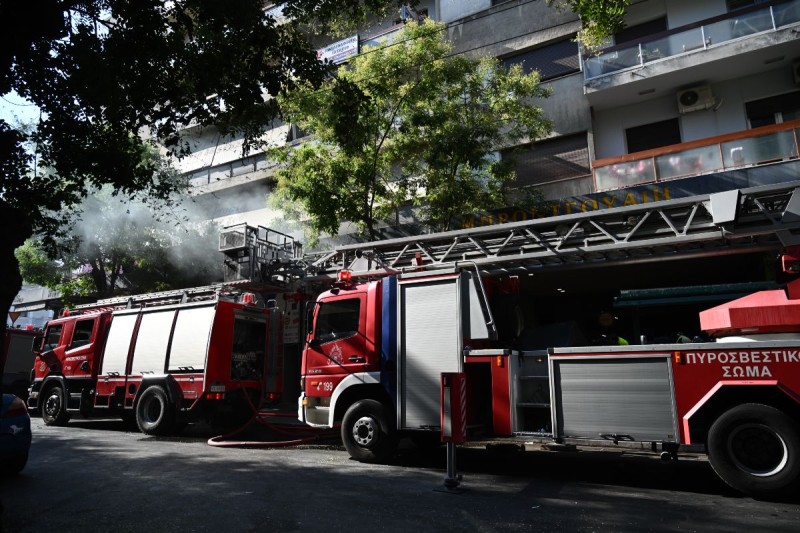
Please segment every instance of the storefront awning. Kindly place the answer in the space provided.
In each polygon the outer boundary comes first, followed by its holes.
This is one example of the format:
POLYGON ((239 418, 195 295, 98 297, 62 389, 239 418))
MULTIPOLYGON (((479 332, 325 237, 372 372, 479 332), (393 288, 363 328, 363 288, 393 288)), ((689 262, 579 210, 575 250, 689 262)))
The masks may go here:
POLYGON ((32 311, 43 310, 47 307, 45 302, 31 302, 29 303, 25 303, 14 305, 12 310, 18 312, 27 312, 32 311))
POLYGON ((764 290, 771 290, 779 288, 778 283, 771 282, 757 282, 691 286, 648 289, 626 290, 620 291, 620 296, 614 298, 613 307, 618 308, 643 307, 703 303, 713 303, 730 301, 752 293, 764 290))

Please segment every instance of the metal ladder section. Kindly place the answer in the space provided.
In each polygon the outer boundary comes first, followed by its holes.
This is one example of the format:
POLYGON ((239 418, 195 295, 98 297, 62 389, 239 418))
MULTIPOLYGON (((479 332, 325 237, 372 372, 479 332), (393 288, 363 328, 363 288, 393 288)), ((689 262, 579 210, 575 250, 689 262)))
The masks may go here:
POLYGON ((71 313, 77 313, 103 309, 112 310, 131 308, 160 306, 211 300, 215 300, 228 295, 234 297, 240 292, 235 284, 217 284, 192 288, 164 291, 128 296, 122 296, 99 300, 93 303, 78 305, 71 309, 71 313))
POLYGON ((649 262, 673 258, 701 257, 780 249, 800 242, 800 180, 786 183, 691 197, 540 219, 402 238, 341 246, 312 263, 312 272, 323 277, 346 267, 359 275, 378 275, 410 269, 445 267, 467 262, 474 264, 487 275, 513 274, 567 267, 574 268, 638 262, 649 262))

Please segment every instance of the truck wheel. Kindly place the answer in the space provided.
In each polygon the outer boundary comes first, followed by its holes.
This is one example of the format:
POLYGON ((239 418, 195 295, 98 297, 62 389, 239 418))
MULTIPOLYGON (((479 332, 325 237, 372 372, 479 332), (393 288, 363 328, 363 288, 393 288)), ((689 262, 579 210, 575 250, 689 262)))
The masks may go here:
POLYGON ((368 399, 358 401, 348 408, 344 416, 341 428, 341 434, 343 442, 350 456, 358 461, 372 463, 385 461, 394 454, 395 444, 393 427, 389 422, 386 406, 377 401, 368 399))
POLYGON ((141 432, 150 435, 164 435, 174 431, 175 413, 169 402, 165 390, 160 386, 155 385, 146 389, 142 394, 136 407, 136 422, 141 432))
POLYGON ((55 385, 48 388, 41 403, 41 412, 44 423, 49 426, 65 426, 70 417, 66 410, 66 402, 63 387, 55 385))
POLYGON ((787 490, 797 481, 800 474, 800 435, 793 420, 780 410, 761 404, 744 404, 728 410, 714 422, 708 434, 708 454, 711 465, 720 478, 733 488, 753 496, 772 496, 787 490))

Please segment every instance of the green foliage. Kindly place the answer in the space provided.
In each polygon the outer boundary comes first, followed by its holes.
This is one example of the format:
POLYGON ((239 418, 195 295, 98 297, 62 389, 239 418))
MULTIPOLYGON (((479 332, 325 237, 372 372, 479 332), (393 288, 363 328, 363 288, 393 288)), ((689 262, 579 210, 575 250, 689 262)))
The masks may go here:
POLYGON ((24 244, 15 250, 15 256, 19 262, 21 274, 26 282, 51 288, 55 288, 63 279, 62 269, 59 269, 56 263, 47 255, 41 242, 35 239, 27 239, 24 244))
POLYGON ((380 20, 398 13, 400 7, 405 4, 413 7, 418 4, 419 0, 358 0, 352 1, 330 0, 286 0, 283 4, 283 13, 304 24, 313 31, 319 34, 325 34, 341 36, 362 29, 369 20, 380 20))
POLYGON ((576 39, 587 52, 595 52, 607 44, 610 36, 624 27, 624 18, 631 0, 549 0, 547 1, 563 8, 569 8, 575 13, 579 14, 583 22, 583 26, 576 39))
POLYGON ((34 0, 27 2, 0 0, 0 95, 13 90, 41 108, 43 118, 31 135, 17 129, 15 138, 5 135, 8 126, 3 123, 0 159, 4 165, 22 160, 18 148, 28 139, 36 146, 38 168, 34 175, 19 169, 0 174, 0 209, 24 212, 34 230, 46 236, 57 234, 62 222, 61 209, 81 202, 90 189, 109 184, 119 193, 129 195, 139 192, 167 200, 175 190, 174 182, 164 178, 164 168, 152 148, 165 145, 173 155, 186 155, 190 146, 180 137, 186 124, 215 125, 224 133, 244 133, 248 147, 256 145, 264 127, 278 113, 275 100, 264 95, 276 95, 300 78, 319 81, 326 71, 297 23, 278 24, 258 0, 231 0, 225 3, 212 0, 102 0, 80 1, 34 0))
POLYGON ((502 205, 506 185, 515 176, 508 162, 499 161, 491 154, 500 147, 545 136, 550 126, 534 100, 548 95, 539 85, 538 73, 524 74, 519 67, 505 69, 494 60, 477 61, 451 54, 451 47, 442 37, 443 25, 428 21, 423 24, 408 23, 392 43, 364 51, 318 89, 306 83, 279 99, 288 119, 313 135, 313 141, 299 147, 274 151, 272 155, 284 165, 278 173, 278 201, 283 207, 294 204, 307 214, 312 232, 338 234, 341 224, 349 222, 374 239, 377 222, 392 218, 398 209, 410 202, 419 205, 424 222, 438 229, 447 229, 457 215, 502 205))

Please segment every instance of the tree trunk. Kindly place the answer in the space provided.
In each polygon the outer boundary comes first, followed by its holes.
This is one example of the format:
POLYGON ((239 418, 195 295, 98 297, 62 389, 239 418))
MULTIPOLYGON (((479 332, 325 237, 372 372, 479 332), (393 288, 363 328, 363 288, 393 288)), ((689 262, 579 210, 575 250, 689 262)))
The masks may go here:
MULTIPOLYGON (((19 264, 14 254, 15 249, 24 243, 26 239, 32 236, 32 229, 30 224, 23 214, 11 208, 7 203, 0 199, 0 227, 3 233, 3 237, 0 241, 0 314, 3 319, 0 323, 0 346, 4 345, 6 329, 6 322, 10 308, 15 297, 20 291, 22 284, 22 278, 19 268, 19 264)), ((0 353, 0 375, 3 375, 6 359, 6 353, 0 353)))

